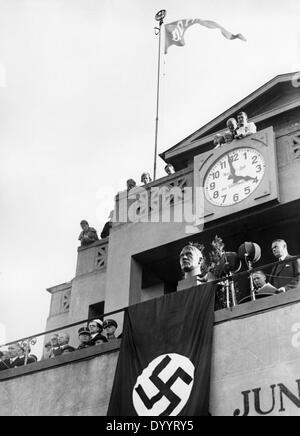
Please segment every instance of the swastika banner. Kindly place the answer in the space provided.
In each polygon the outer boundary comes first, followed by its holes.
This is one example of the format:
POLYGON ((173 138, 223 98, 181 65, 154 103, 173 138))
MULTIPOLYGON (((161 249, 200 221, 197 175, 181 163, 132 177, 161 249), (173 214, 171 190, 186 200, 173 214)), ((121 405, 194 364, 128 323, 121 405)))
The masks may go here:
POLYGON ((123 338, 108 410, 108 416, 205 416, 209 414, 209 395, 214 309, 214 303, 215 289, 213 283, 203 285, 148 301, 128 308, 125 315, 123 338))

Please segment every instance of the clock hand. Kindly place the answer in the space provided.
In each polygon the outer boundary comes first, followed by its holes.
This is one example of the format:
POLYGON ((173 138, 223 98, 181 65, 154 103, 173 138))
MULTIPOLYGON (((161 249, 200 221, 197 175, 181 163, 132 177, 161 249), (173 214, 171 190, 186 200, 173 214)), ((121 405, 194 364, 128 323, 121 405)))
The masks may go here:
POLYGON ((256 178, 249 176, 241 176, 245 181, 256 180, 256 178))
POLYGON ((229 174, 228 179, 233 179, 233 183, 237 183, 242 180, 244 180, 248 181, 250 179, 248 179, 243 176, 234 176, 230 175, 229 174))
POLYGON ((250 176, 237 176, 236 174, 236 170, 233 165, 232 161, 229 155, 228 156, 228 161, 230 169, 230 175, 228 176, 228 180, 232 179, 234 184, 237 183, 242 180, 246 181, 255 180, 257 180, 256 179, 250 176))
POLYGON ((229 155, 228 156, 228 161, 230 169, 230 175, 228 176, 228 180, 232 179, 233 181, 233 183, 238 183, 236 182, 240 180, 236 175, 236 170, 234 168, 233 164, 229 155))
POLYGON ((229 155, 228 156, 228 161, 230 169, 231 175, 235 176, 236 172, 236 170, 234 168, 233 164, 229 155))

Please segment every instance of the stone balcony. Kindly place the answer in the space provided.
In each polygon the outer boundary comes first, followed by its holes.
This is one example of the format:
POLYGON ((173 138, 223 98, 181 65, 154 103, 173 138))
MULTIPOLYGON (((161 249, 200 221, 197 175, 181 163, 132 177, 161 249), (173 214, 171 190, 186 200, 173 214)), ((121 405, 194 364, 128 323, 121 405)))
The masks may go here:
POLYGON ((78 255, 76 271, 76 277, 80 275, 90 273, 95 271, 99 271, 106 270, 107 264, 108 239, 108 238, 97 241, 90 245, 78 248, 78 255))
MULTIPOLYGON (((299 289, 285 293, 215 312, 212 358, 210 400, 210 411, 213 416, 247 415, 252 416, 300 416, 299 377, 299 330, 300 302, 299 289)), ((106 416, 121 341, 117 340, 111 343, 89 348, 10 370, 0 372, 0 416, 106 416)))

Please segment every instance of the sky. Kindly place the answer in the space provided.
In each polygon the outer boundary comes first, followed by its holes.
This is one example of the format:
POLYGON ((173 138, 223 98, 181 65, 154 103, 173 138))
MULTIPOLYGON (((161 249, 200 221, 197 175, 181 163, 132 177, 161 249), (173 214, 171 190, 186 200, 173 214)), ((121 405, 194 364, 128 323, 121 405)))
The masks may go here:
MULTIPOLYGON (((113 196, 125 187, 127 178, 133 178, 139 183, 141 172, 153 170, 158 50, 158 37, 154 35, 155 15, 160 9, 167 9, 165 23, 188 18, 213 19, 233 33, 242 33, 247 39, 246 43, 240 40, 228 41, 218 31, 195 25, 186 31, 184 47, 170 46, 167 55, 162 55, 158 142, 158 152, 163 151, 174 145, 278 74, 300 70, 300 4, 299 0, 142 0, 0 0, 0 228, 1 234, 0 257, 0 333, 4 328, 7 341, 44 331, 51 297, 46 288, 71 280, 75 273, 80 219, 85 219, 100 232, 113 206, 113 196)), ((163 161, 158 160, 158 177, 164 176, 163 161)))

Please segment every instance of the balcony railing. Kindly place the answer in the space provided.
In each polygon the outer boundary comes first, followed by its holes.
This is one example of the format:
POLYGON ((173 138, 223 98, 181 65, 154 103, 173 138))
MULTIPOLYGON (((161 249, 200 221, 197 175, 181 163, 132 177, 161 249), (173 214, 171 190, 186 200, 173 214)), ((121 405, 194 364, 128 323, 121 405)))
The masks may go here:
POLYGON ((76 276, 82 274, 92 272, 98 270, 98 271, 105 270, 107 266, 108 248, 108 238, 101 240, 97 241, 90 245, 81 247, 78 248, 78 259, 77 263, 76 276))
MULTIPOLYGON (((295 256, 287 261, 277 262, 233 274, 229 274, 226 276, 213 281, 216 285, 216 303, 221 303, 217 308, 215 316, 215 324, 246 316, 250 316, 257 312, 262 311, 271 310, 276 307, 286 305, 293 304, 300 301, 300 288, 276 295, 277 294, 260 294, 259 292, 255 295, 249 291, 249 296, 245 298, 237 298, 235 284, 243 276, 249 279, 257 271, 265 271, 267 277, 271 275, 267 273, 273 266, 286 263, 300 258, 300 256, 295 256), (225 287, 227 279, 229 287, 225 287), (218 301, 221 292, 222 299, 218 301), (248 306, 243 303, 250 303, 248 306), (274 298, 264 298, 271 297, 274 295, 274 298)), ((57 333, 67 333, 74 338, 77 333, 78 327, 84 327, 95 318, 89 318, 28 337, 4 344, 0 346, 0 368, 5 371, 5 357, 9 359, 9 347, 17 343, 21 345, 25 355, 23 366, 27 366, 28 363, 32 363, 30 347, 37 358, 35 361, 40 360, 47 360, 44 349, 47 342, 53 340, 57 333), (73 329, 76 329, 75 333, 73 329)), ((95 353, 91 350, 88 355, 99 354, 112 350, 115 343, 115 348, 119 347, 120 341, 113 338, 112 340, 92 347, 95 353)), ((104 314, 100 318, 105 319, 113 317, 118 319, 119 325, 123 325, 123 313, 129 308, 127 307, 104 314)), ((72 361, 76 360, 76 353, 78 352, 78 359, 82 359, 82 350, 74 350, 72 353, 72 361)), ((3 371, 0 371, 0 381, 2 378, 3 371)), ((79 344, 70 343, 75 348, 79 344)), ((58 360, 58 365, 63 364, 58 360)), ((119 330, 116 336, 120 336, 119 330)), ((51 366, 55 366, 55 364, 51 362, 51 366)), ((34 372, 34 365, 32 369, 34 372)))

